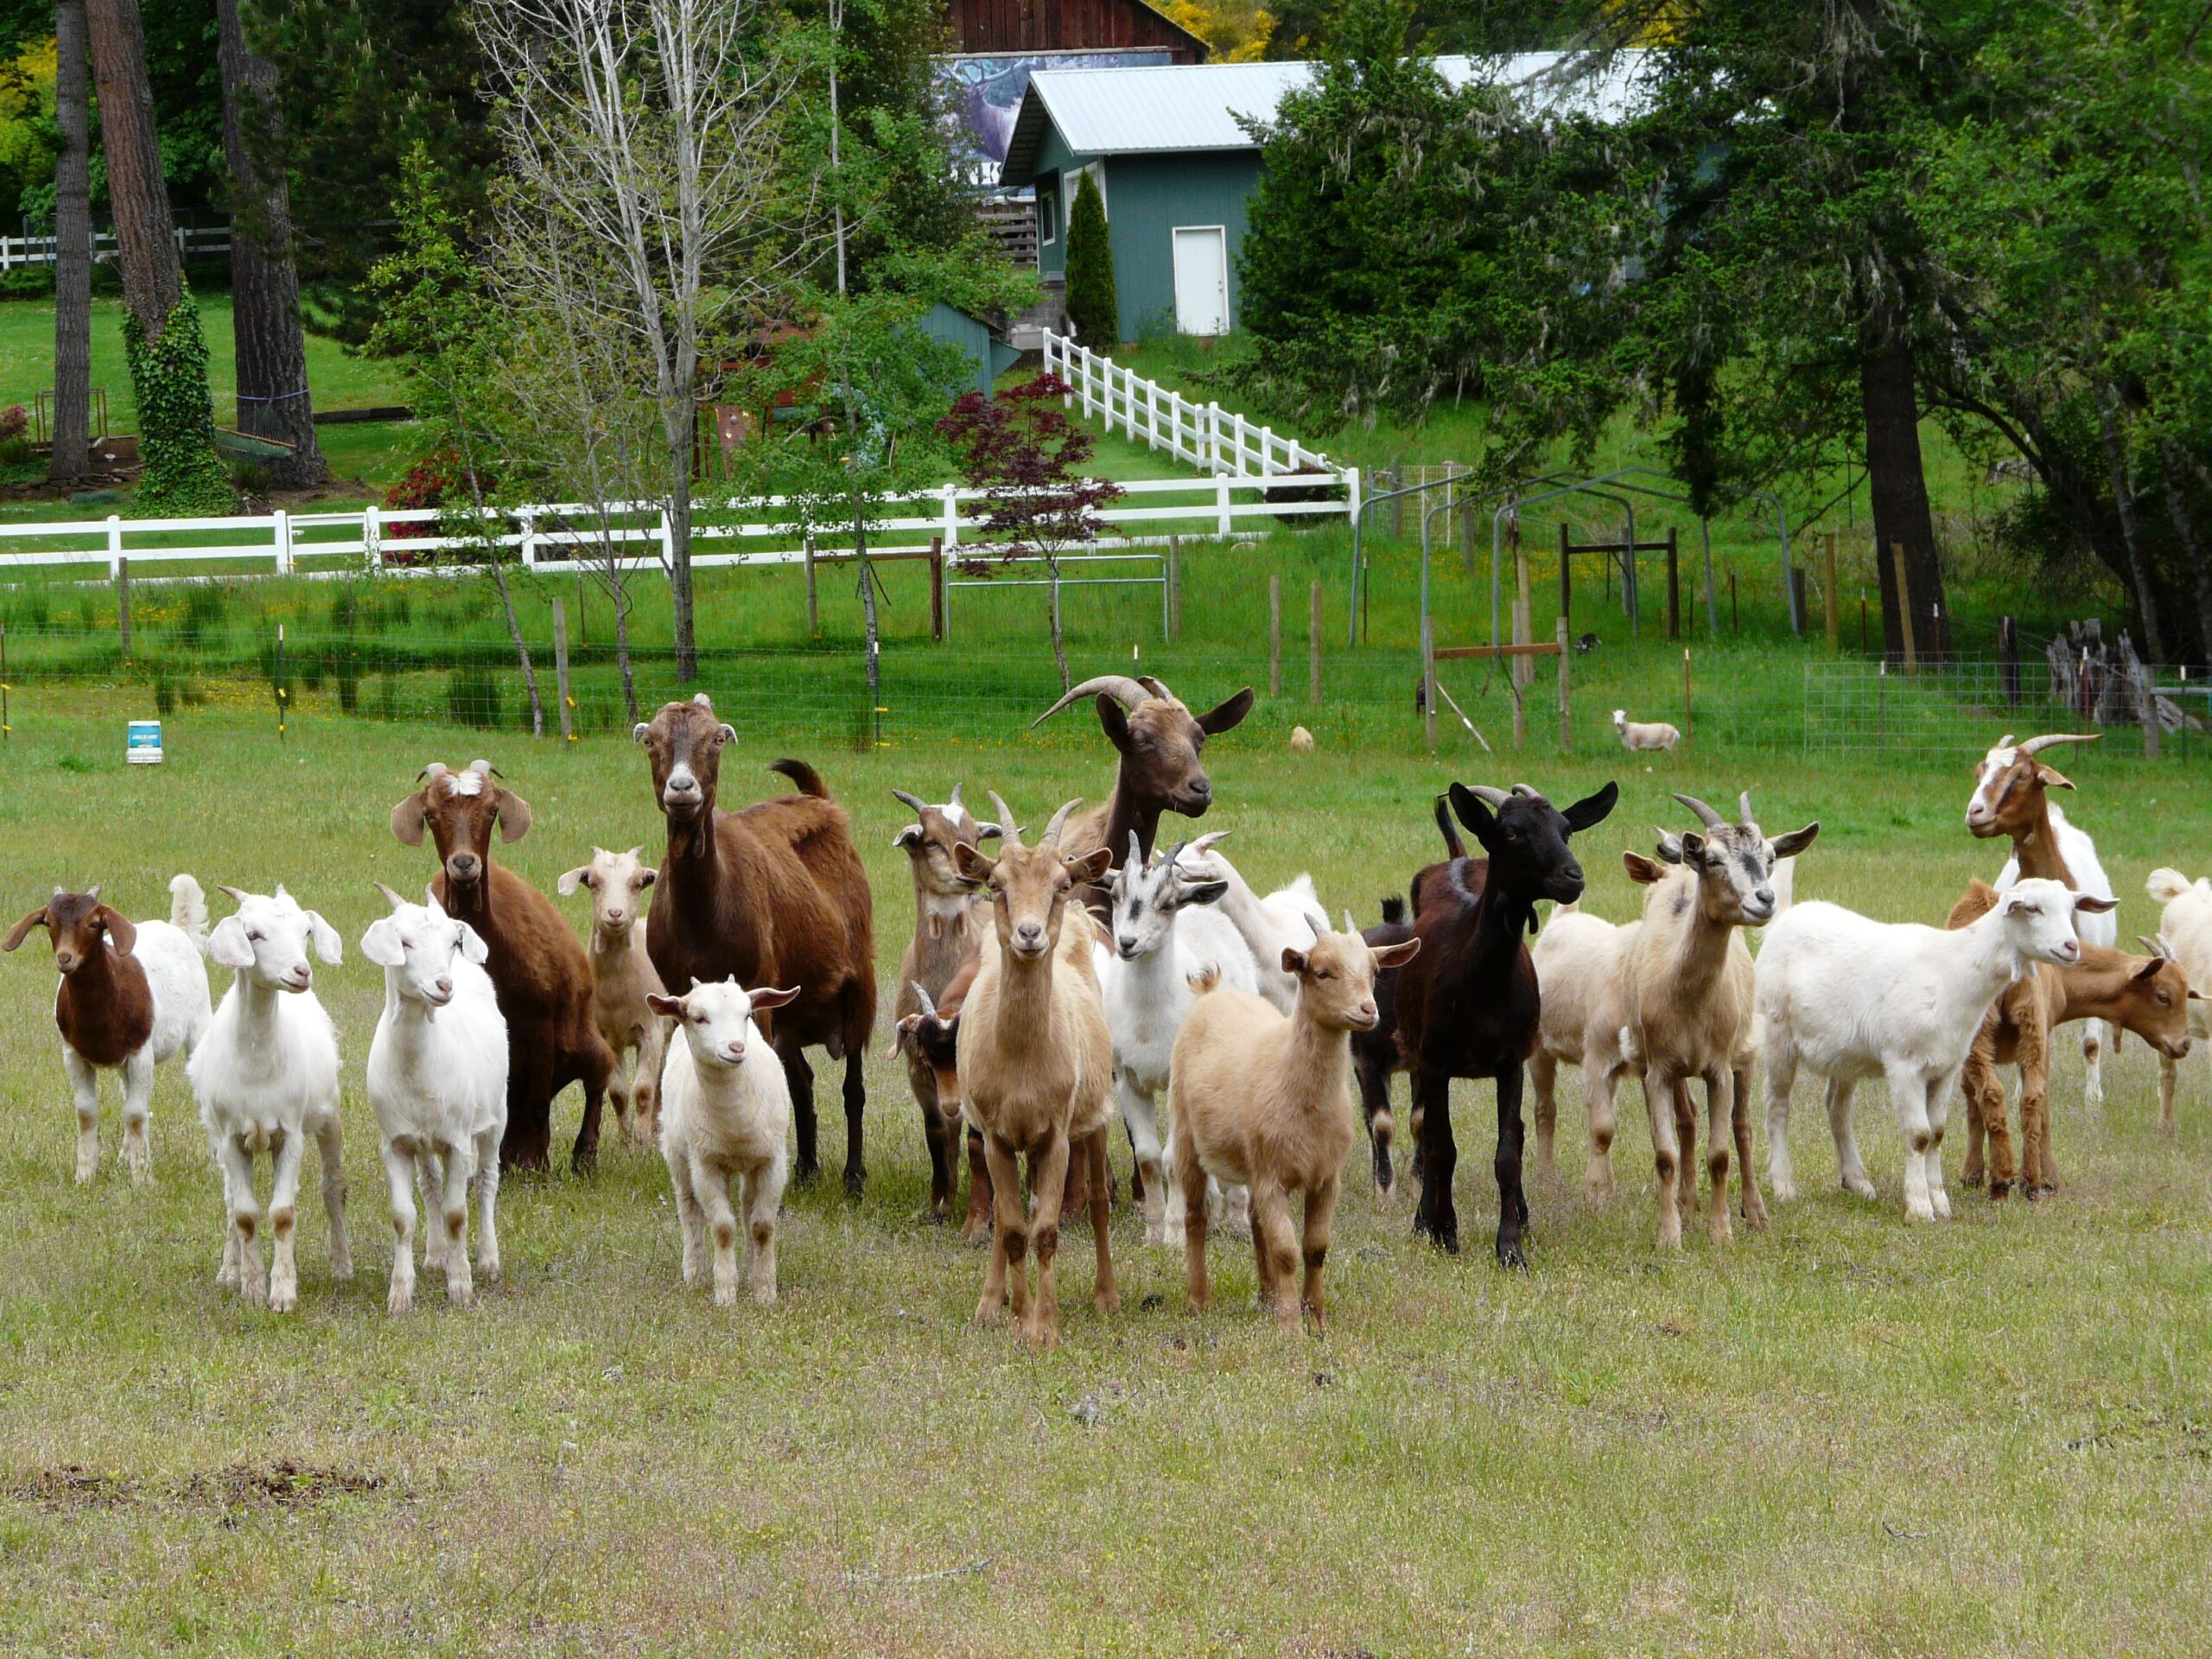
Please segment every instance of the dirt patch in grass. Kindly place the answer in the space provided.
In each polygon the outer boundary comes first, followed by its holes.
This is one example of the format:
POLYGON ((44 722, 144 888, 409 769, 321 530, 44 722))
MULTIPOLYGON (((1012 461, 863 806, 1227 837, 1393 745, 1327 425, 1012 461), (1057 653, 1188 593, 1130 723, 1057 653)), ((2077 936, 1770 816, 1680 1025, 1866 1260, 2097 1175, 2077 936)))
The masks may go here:
POLYGON ((217 1471, 198 1472, 166 1486, 154 1487, 129 1477, 94 1472, 73 1463, 41 1471, 10 1488, 10 1497, 54 1513, 111 1509, 147 1501, 232 1512, 269 1509, 303 1511, 343 1497, 385 1491, 387 1478, 370 1472, 278 1459, 264 1465, 233 1464, 217 1471))

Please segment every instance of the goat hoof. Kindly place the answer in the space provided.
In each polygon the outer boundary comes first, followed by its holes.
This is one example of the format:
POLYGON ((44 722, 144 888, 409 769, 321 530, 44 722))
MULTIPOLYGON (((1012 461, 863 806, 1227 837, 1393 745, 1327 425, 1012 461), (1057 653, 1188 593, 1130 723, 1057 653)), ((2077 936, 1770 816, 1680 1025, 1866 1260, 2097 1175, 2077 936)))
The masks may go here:
POLYGON ((396 1283, 391 1286, 388 1295, 387 1310, 388 1315, 400 1315, 410 1312, 412 1304, 412 1286, 396 1283))
POLYGON ((1501 1238, 1497 1244, 1497 1255, 1500 1266, 1506 1268, 1526 1271, 1529 1266, 1522 1247, 1518 1240, 1508 1241, 1501 1238))
POLYGON ((1117 1314, 1121 1311, 1122 1302, 1118 1291, 1094 1293, 1094 1309, 1102 1315, 1117 1314))
POLYGON ((1987 1191, 1988 1196, 1993 1202, 2003 1202, 2007 1198, 2012 1184, 2007 1180, 1998 1179, 1989 1182, 1987 1191))
POLYGON ((848 1198, 856 1201, 861 1198, 864 1190, 865 1171, 861 1169, 849 1169, 843 1174, 843 1187, 848 1198))
MULTIPOLYGON (((1983 1185, 1984 1176, 1981 1169, 1970 1167, 1961 1171, 1960 1178, 1962 1185, 1978 1188, 1983 1185)), ((1999 1184, 1992 1183, 1991 1191, 1995 1194, 1999 1184)))

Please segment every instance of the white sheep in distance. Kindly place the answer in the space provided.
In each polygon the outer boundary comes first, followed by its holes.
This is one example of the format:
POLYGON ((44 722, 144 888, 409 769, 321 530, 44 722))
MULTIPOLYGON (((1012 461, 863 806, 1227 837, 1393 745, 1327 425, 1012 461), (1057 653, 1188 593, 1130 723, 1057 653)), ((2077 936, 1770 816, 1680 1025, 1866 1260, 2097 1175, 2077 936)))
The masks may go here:
POLYGON ((350 1280, 352 1266, 345 1224, 339 1052, 334 1027, 314 992, 309 950, 328 965, 341 960, 340 938, 320 914, 302 908, 280 885, 271 896, 222 888, 238 905, 237 912, 217 924, 207 941, 209 958, 235 973, 204 1039, 188 1062, 188 1074, 225 1187, 229 1224, 218 1284, 238 1288, 245 1300, 283 1313, 296 1307, 296 1206, 306 1137, 318 1143, 333 1279, 350 1280), (265 1282, 257 1235, 260 1219, 253 1187, 255 1160, 265 1151, 274 1168, 268 1217, 275 1253, 265 1282))
POLYGON ((1630 752, 1673 751, 1681 740, 1681 734, 1677 728, 1669 722, 1643 722, 1629 721, 1624 709, 1616 709, 1612 713, 1612 721, 1625 749, 1630 752))
POLYGON ((1951 1093, 1985 1014, 1996 997, 2037 962, 2071 963, 2082 955, 2074 914, 2110 909, 2109 901, 2077 894, 2056 880, 2033 877, 2017 883, 1986 916, 1959 930, 1878 922, 1825 901, 1798 905, 1771 924, 1757 962, 1755 1003, 1767 1066, 1770 1183, 1777 1203, 1796 1193, 1787 1135, 1790 1091, 1801 1065, 1828 1079, 1827 1109, 1843 1185, 1861 1198, 1874 1198, 1849 1122, 1852 1090, 1865 1077, 1885 1076, 1906 1145, 1905 1201, 1909 1216, 1927 1220, 1950 1215, 1942 1182, 1941 1147, 1951 1093))
POLYGON ((776 1233, 787 1172, 792 1102, 782 1065, 754 1022, 753 1015, 787 1004, 800 994, 797 988, 742 989, 734 980, 700 984, 681 996, 651 995, 652 1011, 672 1019, 683 1040, 671 1043, 663 1072, 661 1144, 680 1215, 684 1283, 696 1284, 711 1247, 713 1299, 717 1306, 734 1306, 737 1298, 736 1217, 729 1197, 733 1177, 741 1177, 747 1228, 746 1268, 754 1300, 765 1306, 777 1301, 776 1233))
POLYGON ((379 883, 392 912, 371 924, 359 943, 363 957, 385 969, 385 1001, 368 1054, 365 1087, 379 1127, 395 1232, 395 1251, 387 1307, 395 1315, 410 1309, 415 1283, 413 1242, 417 1218, 412 1188, 418 1179, 435 1215, 425 1242, 425 1268, 445 1268, 448 1302, 467 1307, 474 1297, 467 1247, 467 1195, 472 1182, 476 1189, 479 1222, 476 1272, 490 1283, 500 1278, 500 1262, 495 1217, 500 1141, 506 1124, 507 1028, 484 963, 488 947, 471 925, 449 917, 434 899, 416 906, 379 883))

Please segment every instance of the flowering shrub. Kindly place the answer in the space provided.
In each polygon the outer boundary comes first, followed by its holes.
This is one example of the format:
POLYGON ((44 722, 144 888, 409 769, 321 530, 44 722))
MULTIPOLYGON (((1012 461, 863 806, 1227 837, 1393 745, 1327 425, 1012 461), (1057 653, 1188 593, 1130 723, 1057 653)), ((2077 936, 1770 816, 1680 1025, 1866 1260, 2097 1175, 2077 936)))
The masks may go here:
MULTIPOLYGON (((470 498, 466 470, 458 454, 450 447, 433 452, 418 461, 387 493, 382 505, 387 510, 437 509, 466 502, 470 498)), ((385 542, 434 537, 442 532, 436 521, 418 521, 386 525, 382 532, 385 542)), ((412 563, 409 556, 387 554, 388 563, 412 563)), ((478 480, 487 494, 493 484, 488 477, 478 480)))
POLYGON ((28 431, 29 417, 26 406, 17 402, 0 410, 0 442, 8 442, 23 438, 28 431))

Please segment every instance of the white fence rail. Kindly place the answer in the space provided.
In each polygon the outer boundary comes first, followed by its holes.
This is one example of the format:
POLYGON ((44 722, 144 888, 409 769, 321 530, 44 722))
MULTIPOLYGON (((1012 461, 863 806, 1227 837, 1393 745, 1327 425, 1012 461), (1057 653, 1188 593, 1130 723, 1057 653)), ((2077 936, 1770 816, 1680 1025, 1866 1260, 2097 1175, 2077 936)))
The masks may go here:
POLYGON ((1199 404, 1061 335, 1048 331, 1044 334, 1043 366, 1071 387, 1068 407, 1080 406, 1085 418, 1102 418, 1106 427, 1202 470, 1228 475, 1319 473, 1338 474, 1341 469, 1329 458, 1215 403, 1199 404))
MULTIPOLYGON (((0 236, 0 272, 20 266, 52 264, 55 260, 59 238, 50 234, 41 236, 0 236)), ((227 226, 199 227, 178 226, 174 232, 180 257, 225 254, 230 250, 231 232, 227 226)), ((92 236, 93 260, 116 256, 118 244, 113 231, 98 231, 92 236)))
MULTIPOLYGON (((492 547, 513 550, 523 567, 550 572, 572 572, 598 566, 603 544, 639 550, 620 555, 630 569, 666 569, 671 533, 665 515, 656 506, 626 507, 610 516, 603 536, 594 509, 544 504, 490 515, 485 537, 442 536, 437 510, 365 508, 359 511, 161 520, 129 518, 36 524, 0 523, 0 578, 41 567, 83 568, 114 580, 128 559, 134 576, 159 563, 218 566, 224 575, 428 574, 432 555, 442 574, 471 568, 466 556, 492 547)), ((1357 507, 1358 474, 1329 472, 1133 481, 1097 513, 1101 549, 1157 543, 1172 533, 1204 540, 1261 533, 1279 519, 1344 516, 1357 507)), ((695 507, 694 567, 798 564, 807 557, 808 536, 781 497, 695 507)), ((872 525, 871 549, 877 553, 922 552, 937 539, 949 557, 989 550, 981 491, 950 486, 881 504, 894 512, 872 525)), ((830 525, 812 538, 817 555, 849 553, 850 539, 830 525)))

